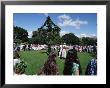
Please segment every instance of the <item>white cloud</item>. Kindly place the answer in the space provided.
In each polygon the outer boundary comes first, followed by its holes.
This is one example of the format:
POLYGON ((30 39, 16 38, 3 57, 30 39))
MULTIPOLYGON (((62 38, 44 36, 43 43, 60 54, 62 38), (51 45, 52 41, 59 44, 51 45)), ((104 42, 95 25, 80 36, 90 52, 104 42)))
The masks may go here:
POLYGON ((87 35, 85 34, 81 34, 80 37, 87 37, 87 35))
POLYGON ((29 31, 28 34, 28 38, 32 38, 32 31, 29 31))
POLYGON ((70 32, 66 31, 60 31, 60 36, 62 36, 70 32))
POLYGON ((80 35, 76 34, 74 35, 80 38, 80 35))
POLYGON ((93 37, 97 35, 93 34, 90 34, 90 36, 94 36, 93 37))
POLYGON ((48 14, 48 13, 44 13, 44 14, 47 18, 48 14))
POLYGON ((62 15, 61 15, 58 17, 60 21, 63 20, 69 20, 70 18, 68 15, 64 14, 62 15))
POLYGON ((94 34, 87 34, 84 33, 80 34, 76 34, 76 36, 80 38, 85 37, 89 37, 94 38, 98 37, 94 34))
POLYGON ((58 16, 59 21, 58 25, 62 27, 63 26, 72 26, 76 28, 76 29, 80 29, 81 24, 82 25, 84 25, 88 24, 88 22, 83 20, 84 21, 80 20, 78 19, 80 18, 78 18, 74 20, 69 16, 65 14, 58 16))
POLYGON ((93 38, 97 38, 98 37, 94 34, 90 34, 89 37, 93 38))

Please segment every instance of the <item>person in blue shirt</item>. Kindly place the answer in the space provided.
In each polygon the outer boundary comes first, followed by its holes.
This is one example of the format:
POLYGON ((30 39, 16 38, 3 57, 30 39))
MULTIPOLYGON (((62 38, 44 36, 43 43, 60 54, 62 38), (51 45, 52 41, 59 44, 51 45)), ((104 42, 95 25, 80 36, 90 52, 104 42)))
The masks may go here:
POLYGON ((97 52, 95 56, 95 57, 89 61, 89 62, 86 69, 85 75, 97 75, 97 56, 96 58, 97 54, 97 52))

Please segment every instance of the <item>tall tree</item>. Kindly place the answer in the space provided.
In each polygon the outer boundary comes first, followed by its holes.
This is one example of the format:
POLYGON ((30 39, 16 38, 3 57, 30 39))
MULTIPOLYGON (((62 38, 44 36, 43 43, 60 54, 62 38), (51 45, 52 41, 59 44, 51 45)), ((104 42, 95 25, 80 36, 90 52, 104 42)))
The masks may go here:
MULTIPOLYGON (((54 24, 49 15, 43 25, 39 28, 38 29, 38 30, 33 32, 33 36, 31 37, 35 38, 33 37, 37 37, 41 40, 37 43, 41 43, 49 45, 56 44, 60 43, 61 42, 60 39, 60 30, 61 30, 58 26, 54 24), (58 41, 58 39, 59 39, 59 40, 58 41)), ((36 39, 36 41, 37 41, 37 40, 36 39)))
POLYGON ((20 27, 16 26, 14 26, 14 41, 17 41, 18 40, 22 42, 27 42, 28 40, 28 34, 27 30, 24 29, 20 27))

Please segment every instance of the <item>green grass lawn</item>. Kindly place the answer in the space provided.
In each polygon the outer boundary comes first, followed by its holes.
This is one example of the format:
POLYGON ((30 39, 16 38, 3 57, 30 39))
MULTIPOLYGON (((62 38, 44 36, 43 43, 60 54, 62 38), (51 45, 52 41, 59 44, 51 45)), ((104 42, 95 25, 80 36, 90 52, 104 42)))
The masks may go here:
MULTIPOLYGON (((25 61, 27 65, 27 67, 25 73, 27 75, 34 75, 38 73, 43 66, 48 57, 46 53, 43 52, 45 51, 21 51, 20 53, 21 59, 25 61)), ((81 65, 83 73, 84 75, 86 67, 90 59, 92 59, 92 58, 89 53, 79 53, 78 51, 78 56, 80 60, 81 65)), ((64 59, 59 59, 57 56, 57 62, 59 69, 60 74, 61 76, 64 68, 64 59)))

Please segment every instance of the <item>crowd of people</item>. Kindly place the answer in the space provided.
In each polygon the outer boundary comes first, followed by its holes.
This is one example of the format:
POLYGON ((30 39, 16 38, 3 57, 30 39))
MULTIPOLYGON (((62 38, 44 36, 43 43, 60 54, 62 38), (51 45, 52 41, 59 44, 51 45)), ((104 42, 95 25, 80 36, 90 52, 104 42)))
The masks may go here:
POLYGON ((33 50, 40 50, 48 48, 47 47, 47 45, 43 44, 45 45, 35 44, 15 44, 14 42, 14 50, 17 51, 15 50, 20 51, 30 50, 28 51, 33 50))
MULTIPOLYGON (((66 58, 66 55, 65 55, 66 53, 65 52, 67 52, 69 49, 72 49, 72 47, 74 46, 77 52, 96 52, 97 51, 97 46, 95 45, 93 46, 93 45, 86 45, 86 46, 82 46, 82 45, 66 45, 66 44, 63 44, 63 45, 53 45, 53 46, 51 46, 51 49, 54 49, 58 51, 58 55, 60 58, 61 56, 63 57, 66 58), (65 54, 64 53, 65 53, 65 54)), ((16 51, 17 50, 17 51, 25 51, 25 50, 45 50, 48 49, 48 45, 45 44, 44 45, 40 45, 40 44, 19 44, 18 45, 14 43, 14 49, 16 51)))
POLYGON ((93 53, 91 52, 96 53, 97 50, 97 46, 96 45, 92 46, 92 45, 85 46, 77 45, 70 46, 64 45, 60 45, 58 48, 58 56, 61 58, 65 59, 67 56, 67 54, 68 50, 72 49, 74 47, 77 52, 84 52, 93 53))
MULTIPOLYGON (((58 49, 58 55, 61 59, 64 58, 65 60, 64 66, 63 75, 80 75, 82 74, 82 70, 81 66, 80 61, 77 55, 77 52, 80 52, 77 48, 81 46, 73 46, 67 47, 66 45, 62 45, 59 47, 51 47, 53 48, 51 53, 49 55, 48 59, 45 63, 43 67, 39 73, 37 74, 42 75, 57 75, 59 74, 58 69, 58 67, 56 61, 56 55, 57 57, 56 49, 58 49)), ((87 66, 85 73, 85 75, 97 75, 97 58, 96 56, 92 59, 91 59, 87 66)), ((91 46, 91 49, 90 46, 87 48, 82 48, 85 49, 90 49, 90 53, 91 52, 95 52, 93 53, 97 54, 97 47, 95 46, 91 46)), ((89 52, 86 50, 82 50, 84 51, 80 51, 83 52, 89 52)))
MULTIPOLYGON (((97 46, 93 45, 95 46, 89 45, 89 46, 73 45, 67 46, 69 45, 63 44, 65 45, 59 45, 51 46, 51 50, 49 51, 52 51, 48 54, 48 58, 47 60, 44 64, 44 65, 40 71, 39 71, 38 75, 59 75, 59 70, 57 69, 59 69, 57 64, 56 62, 57 54, 59 58, 60 56, 60 59, 64 59, 65 60, 64 65, 63 75, 80 75, 82 74, 82 70, 81 66, 80 61, 77 55, 77 52, 92 52, 96 54, 97 54, 97 46)), ((29 50, 40 50, 44 49, 44 50, 48 49, 47 45, 43 45, 27 44, 20 44, 22 45, 17 45, 15 46, 14 44, 14 49, 15 53, 18 51, 22 51, 23 49, 23 51, 27 50, 31 51, 29 50)), ((97 75, 97 57, 94 57, 88 64, 86 70, 85 75, 97 75)), ((14 59, 15 63, 18 63, 19 61, 20 60, 14 59)))
MULTIPOLYGON (((81 66, 80 61, 77 55, 77 51, 75 47, 73 47, 73 48, 68 50, 65 60, 64 66, 63 75, 81 75, 82 74, 82 70, 81 66)), ((56 53, 53 51, 52 51, 49 56, 47 60, 42 68, 38 74, 39 75, 59 75, 59 73, 58 68, 59 70, 57 63, 56 64, 56 59, 57 53, 56 53)), ((97 75, 97 60, 95 56, 93 59, 91 59, 87 66, 86 70, 85 75, 97 75)))

